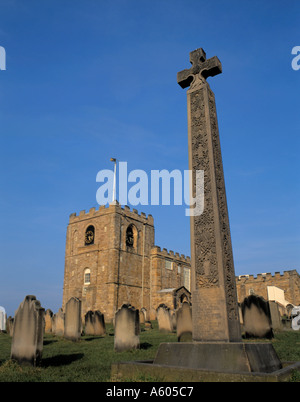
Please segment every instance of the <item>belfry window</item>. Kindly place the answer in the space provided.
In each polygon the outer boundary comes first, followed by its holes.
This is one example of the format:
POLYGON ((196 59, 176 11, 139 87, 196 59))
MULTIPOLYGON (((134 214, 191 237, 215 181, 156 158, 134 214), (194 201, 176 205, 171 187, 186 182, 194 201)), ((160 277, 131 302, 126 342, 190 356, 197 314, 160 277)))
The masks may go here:
POLYGON ((94 240, 95 232, 94 226, 90 225, 86 230, 85 235, 85 245, 89 245, 94 244, 94 240))
POLYGON ((126 233, 126 237, 125 241, 127 249, 130 249, 137 250, 138 242, 138 231, 135 225, 131 224, 127 227, 126 233))
POLYGON ((133 226, 131 225, 127 228, 126 235, 126 246, 129 247, 134 247, 134 239, 133 226))

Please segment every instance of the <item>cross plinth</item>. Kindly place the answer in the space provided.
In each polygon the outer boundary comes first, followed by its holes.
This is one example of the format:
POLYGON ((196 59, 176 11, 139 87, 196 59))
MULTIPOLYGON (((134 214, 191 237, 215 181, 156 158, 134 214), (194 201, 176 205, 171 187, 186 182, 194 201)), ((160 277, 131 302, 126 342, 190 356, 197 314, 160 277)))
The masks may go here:
POLYGON ((219 341, 232 342, 241 340, 234 267, 223 168, 214 95, 205 78, 214 76, 222 72, 221 64, 217 56, 207 59, 204 50, 200 48, 190 53, 191 68, 181 71, 177 75, 177 82, 183 88, 190 87, 187 92, 188 121, 189 168, 193 173, 191 194, 196 200, 198 190, 196 180, 196 170, 204 170, 204 206, 203 213, 199 216, 191 214, 190 221, 191 240, 193 325, 193 341, 219 341))
POLYGON ((212 77, 222 72, 222 66, 218 58, 215 56, 207 60, 206 58, 206 54, 202 48, 200 48, 190 52, 190 62, 193 66, 189 69, 185 69, 177 73, 177 81, 179 85, 183 88, 190 86, 194 86, 198 82, 203 82, 208 77, 212 77))

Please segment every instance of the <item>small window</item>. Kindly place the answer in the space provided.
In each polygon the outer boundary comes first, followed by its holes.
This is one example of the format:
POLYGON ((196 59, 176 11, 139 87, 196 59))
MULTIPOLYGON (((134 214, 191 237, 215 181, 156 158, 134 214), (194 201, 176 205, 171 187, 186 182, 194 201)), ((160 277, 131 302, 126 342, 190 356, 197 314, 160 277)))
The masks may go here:
POLYGON ((181 272, 181 266, 179 263, 177 267, 178 271, 178 274, 182 273, 181 272))
POLYGON ((126 235, 126 245, 129 247, 133 247, 134 245, 134 238, 132 225, 131 225, 127 228, 126 235))
POLYGON ((89 285, 90 283, 90 269, 86 269, 84 272, 84 285, 89 285))
POLYGON ((165 268, 169 270, 172 270, 173 268, 173 262, 170 260, 165 260, 165 268))
POLYGON ((90 225, 86 230, 85 235, 85 245, 89 245, 94 244, 94 239, 95 231, 94 226, 90 225))
POLYGON ((132 225, 129 225, 126 231, 126 246, 129 248, 136 248, 137 246, 137 230, 135 226, 131 224, 132 225))

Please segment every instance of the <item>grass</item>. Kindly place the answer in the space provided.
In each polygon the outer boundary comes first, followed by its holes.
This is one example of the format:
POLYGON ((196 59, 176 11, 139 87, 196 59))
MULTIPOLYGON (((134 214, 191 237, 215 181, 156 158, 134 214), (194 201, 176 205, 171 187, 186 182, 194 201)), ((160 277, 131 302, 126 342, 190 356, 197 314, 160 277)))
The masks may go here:
MULTIPOLYGON (((156 322, 152 322, 153 329, 149 331, 142 331, 140 335, 140 349, 118 353, 114 352, 114 337, 112 325, 107 324, 107 334, 103 337, 83 336, 77 343, 49 334, 44 335, 42 363, 39 367, 20 366, 16 363, 10 360, 11 337, 7 334, 0 332, 0 382, 12 382, 110 382, 111 363, 121 361, 146 360, 154 358, 159 344, 163 342, 177 342, 176 333, 166 334, 159 332, 156 322)), ((277 332, 272 342, 279 357, 282 361, 300 361, 300 332, 293 331, 277 332)), ((295 371, 291 381, 300 382, 300 373, 295 371)), ((145 378, 141 381, 156 381, 152 378, 145 378)))

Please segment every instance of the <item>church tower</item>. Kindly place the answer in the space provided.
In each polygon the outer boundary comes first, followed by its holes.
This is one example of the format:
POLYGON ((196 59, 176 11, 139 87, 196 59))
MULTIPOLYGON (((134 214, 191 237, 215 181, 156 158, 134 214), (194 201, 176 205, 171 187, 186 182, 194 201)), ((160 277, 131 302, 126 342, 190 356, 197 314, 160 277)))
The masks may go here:
POLYGON ((100 310, 105 316, 108 321, 113 319, 115 311, 124 303, 130 303, 139 309, 143 308, 150 309, 150 252, 154 244, 154 224, 152 215, 138 214, 137 210, 130 211, 129 207, 122 207, 116 202, 106 207, 101 205, 98 210, 91 208, 89 212, 81 211, 79 215, 71 214, 67 230, 66 243, 65 266, 63 296, 63 309, 70 297, 76 297, 82 300, 82 315, 91 310, 100 310))

